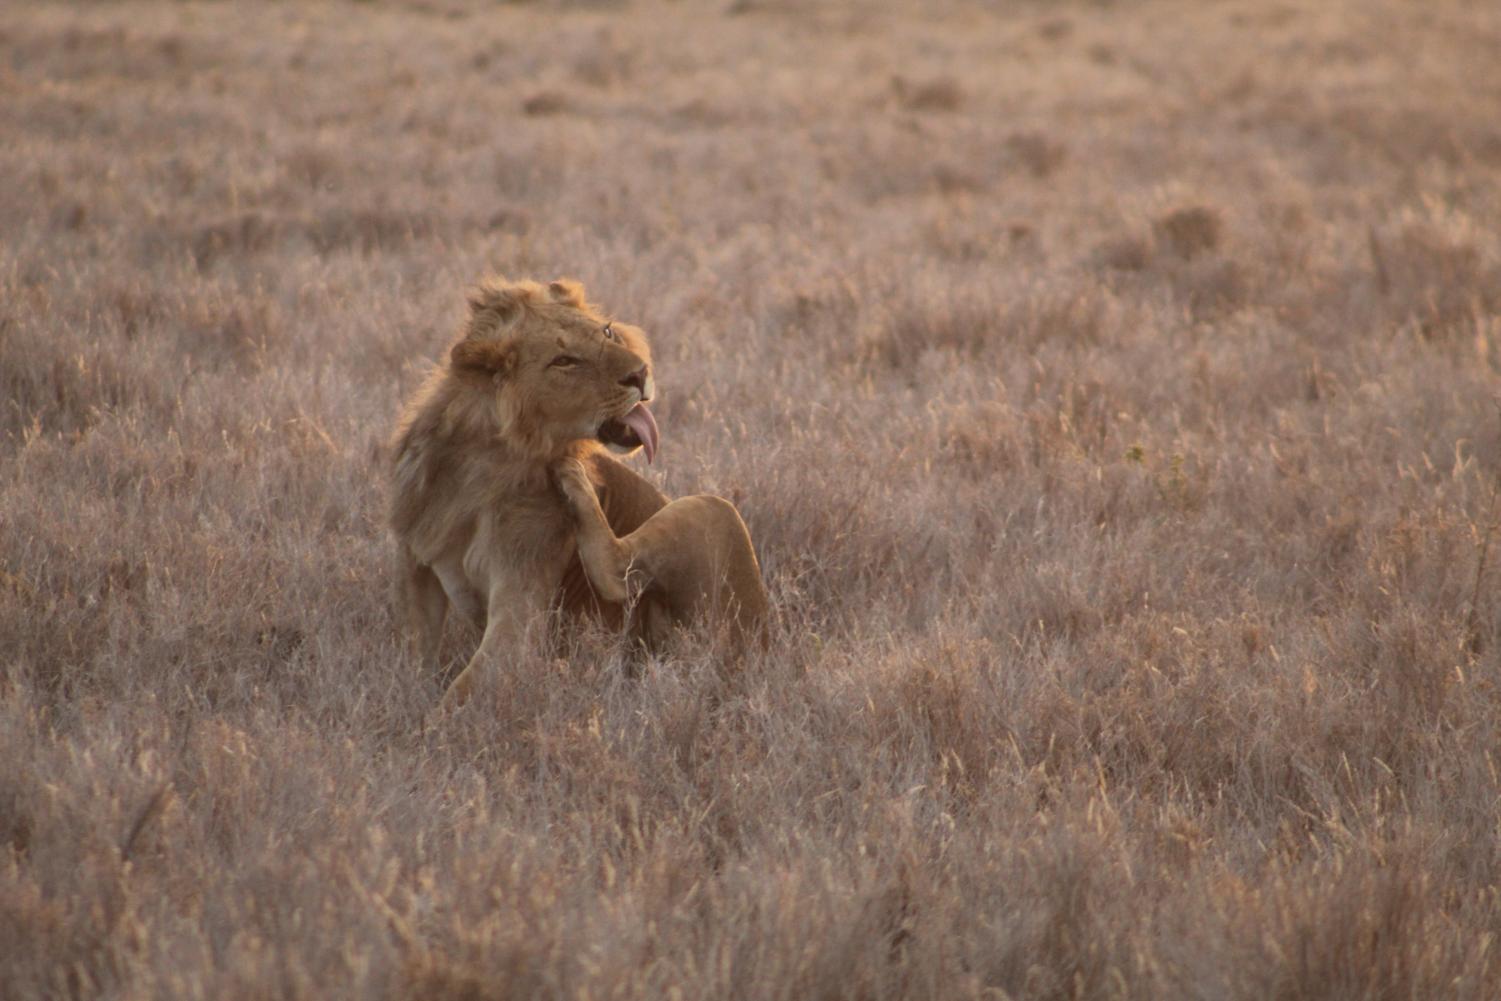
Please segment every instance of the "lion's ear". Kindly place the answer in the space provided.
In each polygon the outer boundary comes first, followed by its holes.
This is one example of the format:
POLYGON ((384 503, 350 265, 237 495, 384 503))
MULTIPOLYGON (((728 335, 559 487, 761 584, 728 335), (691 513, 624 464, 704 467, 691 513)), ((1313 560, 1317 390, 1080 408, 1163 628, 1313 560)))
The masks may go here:
POLYGON ((468 298, 472 321, 491 321, 501 326, 506 326, 518 316, 521 306, 521 297, 517 289, 502 278, 494 278, 481 284, 470 291, 468 298))
POLYGON ((450 361, 454 370, 496 376, 506 376, 515 365, 518 349, 515 343, 468 337, 456 344, 450 354, 450 361))
POLYGON ((582 308, 584 304, 584 291, 581 284, 571 279, 561 278, 550 283, 547 288, 549 297, 553 302, 567 305, 577 308, 582 308))

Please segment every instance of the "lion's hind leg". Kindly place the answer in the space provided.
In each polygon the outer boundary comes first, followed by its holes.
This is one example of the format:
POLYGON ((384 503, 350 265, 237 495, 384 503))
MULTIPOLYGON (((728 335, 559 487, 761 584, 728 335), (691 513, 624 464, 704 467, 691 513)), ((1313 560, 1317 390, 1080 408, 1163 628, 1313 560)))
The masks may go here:
POLYGON ((661 593, 675 620, 706 625, 716 631, 725 629, 736 646, 758 630, 766 618, 768 601, 749 533, 736 507, 725 499, 709 494, 675 499, 624 540, 633 562, 641 567, 653 586, 661 593))
MULTIPOLYGON (((648 589, 665 605, 672 620, 728 627, 736 643, 761 625, 769 606, 748 531, 735 507, 724 499, 703 494, 671 501, 628 536, 617 538, 607 521, 582 464, 570 460, 559 467, 559 483, 576 515, 579 556, 592 585, 606 599, 619 602, 648 589)), ((651 631, 659 638, 664 629, 659 616, 651 631)))

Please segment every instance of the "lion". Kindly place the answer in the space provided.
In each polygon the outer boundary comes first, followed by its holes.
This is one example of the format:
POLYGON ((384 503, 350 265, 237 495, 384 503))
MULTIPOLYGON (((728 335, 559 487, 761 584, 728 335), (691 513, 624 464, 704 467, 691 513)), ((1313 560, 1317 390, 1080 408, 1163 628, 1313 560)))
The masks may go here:
POLYGON ((562 279, 546 284, 497 278, 484 282, 471 294, 465 327, 446 358, 405 406, 393 440, 391 525, 397 541, 399 599, 416 654, 437 671, 442 630, 450 608, 483 630, 479 646, 444 694, 443 706, 462 704, 478 686, 489 683, 504 656, 542 638, 552 609, 572 616, 593 614, 655 649, 678 626, 698 621, 726 628, 737 645, 763 625, 768 604, 751 538, 737 509, 723 498, 704 495, 671 500, 610 453, 642 453, 653 462, 660 432, 648 404, 656 392, 649 349, 643 330, 600 314, 576 281, 562 279))

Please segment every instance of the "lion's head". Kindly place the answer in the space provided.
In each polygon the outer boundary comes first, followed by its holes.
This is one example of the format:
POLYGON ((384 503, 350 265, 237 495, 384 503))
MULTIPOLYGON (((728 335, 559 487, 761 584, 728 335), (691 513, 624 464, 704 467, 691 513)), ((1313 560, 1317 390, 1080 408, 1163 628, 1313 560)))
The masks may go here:
POLYGON ((563 279, 544 286, 530 281, 512 283, 495 278, 482 284, 469 296, 470 314, 463 336, 450 353, 450 370, 470 393, 485 394, 493 401, 502 436, 515 446, 541 459, 554 457, 579 440, 596 440, 625 453, 643 447, 650 462, 657 451, 658 427, 645 404, 655 395, 649 349, 641 329, 605 317, 586 301, 580 284, 563 279))

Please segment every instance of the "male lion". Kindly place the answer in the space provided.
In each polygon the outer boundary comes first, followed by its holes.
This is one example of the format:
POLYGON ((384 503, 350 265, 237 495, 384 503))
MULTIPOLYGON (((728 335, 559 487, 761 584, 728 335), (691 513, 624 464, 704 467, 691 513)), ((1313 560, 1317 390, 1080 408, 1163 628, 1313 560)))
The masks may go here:
POLYGON ((479 648, 445 694, 444 705, 461 704, 508 652, 533 640, 554 606, 570 614, 594 610, 612 623, 626 623, 647 644, 656 644, 677 623, 698 619, 724 624, 738 639, 762 621, 768 605, 748 531, 734 506, 719 497, 697 496, 670 502, 651 484, 606 453, 601 444, 626 453, 642 448, 651 462, 658 446, 658 428, 647 406, 655 388, 644 333, 634 326, 608 320, 587 302, 578 283, 562 280, 543 285, 494 279, 481 285, 469 298, 470 315, 448 358, 406 405, 394 439, 392 524, 398 541, 400 595, 418 652, 436 669, 442 628, 450 605, 484 629, 479 648))

